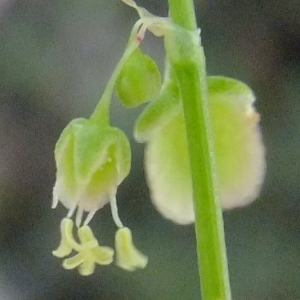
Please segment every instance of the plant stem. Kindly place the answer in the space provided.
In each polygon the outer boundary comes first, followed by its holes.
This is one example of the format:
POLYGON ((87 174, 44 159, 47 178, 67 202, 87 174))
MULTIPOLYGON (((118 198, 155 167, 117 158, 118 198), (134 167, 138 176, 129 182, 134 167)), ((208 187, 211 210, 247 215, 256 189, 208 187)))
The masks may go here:
POLYGON ((179 25, 188 30, 193 30, 197 29, 197 25, 195 13, 193 0, 168 0, 170 14, 174 22, 179 25))
MULTIPOLYGON (((230 300, 231 296, 228 272, 226 249, 222 212, 220 207, 215 160, 213 134, 210 119, 210 114, 206 71, 204 51, 202 47, 196 46, 193 54, 190 59, 186 57, 180 61, 171 64, 175 71, 181 93, 186 126, 192 179, 195 215, 195 226, 197 242, 198 265, 200 277, 202 300, 230 300)), ((168 0, 170 13, 173 21, 182 27, 189 30, 196 30, 197 28, 193 0, 168 0)))

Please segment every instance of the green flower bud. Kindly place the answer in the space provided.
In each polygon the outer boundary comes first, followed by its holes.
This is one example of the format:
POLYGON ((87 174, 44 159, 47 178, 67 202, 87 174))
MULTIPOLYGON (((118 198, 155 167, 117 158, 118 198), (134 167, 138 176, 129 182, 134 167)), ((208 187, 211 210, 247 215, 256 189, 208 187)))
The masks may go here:
POLYGON ((147 102, 151 100, 157 96, 161 87, 161 77, 160 72, 156 64, 151 57, 142 53, 142 52, 138 47, 130 56, 124 65, 118 77, 116 84, 116 90, 121 102, 127 107, 135 107, 139 105, 147 102))
MULTIPOLYGON (((251 89, 243 83, 233 79, 221 77, 208 77, 211 117, 215 144, 216 164, 218 176, 221 206, 226 209, 242 206, 250 203, 258 196, 265 173, 265 152, 259 127, 259 114, 254 110, 253 103, 255 98, 251 89)), ((182 111, 166 123, 162 122, 162 126, 151 137, 148 141, 145 152, 145 165, 147 178, 153 203, 162 215, 180 224, 187 224, 194 221, 194 217, 192 193, 192 182, 190 172, 185 123, 182 111)), ((198 167, 201 168, 201 160, 198 167)))

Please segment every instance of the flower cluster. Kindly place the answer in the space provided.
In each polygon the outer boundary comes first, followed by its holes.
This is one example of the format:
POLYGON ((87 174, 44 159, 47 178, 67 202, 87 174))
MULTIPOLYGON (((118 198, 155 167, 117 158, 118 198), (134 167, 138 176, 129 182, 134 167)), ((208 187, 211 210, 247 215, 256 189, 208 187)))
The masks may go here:
MULTIPOLYGON (((97 107, 89 119, 79 118, 70 122, 63 131, 56 145, 55 156, 57 169, 56 182, 53 191, 53 209, 60 203, 68 209, 67 216, 61 222, 61 241, 57 250, 53 251, 53 255, 63 259, 63 267, 68 270, 78 268, 80 274, 85 276, 93 273, 96 265, 110 265, 116 256, 116 265, 130 271, 147 266, 148 258, 133 246, 131 229, 123 226, 119 216, 116 198, 117 188, 130 172, 131 152, 129 141, 123 131, 110 125, 109 120, 109 109, 113 91, 116 90, 120 100, 126 107, 134 107, 147 102, 149 103, 136 121, 134 135, 137 142, 146 142, 145 159, 145 168, 152 201, 159 212, 165 217, 179 224, 188 224, 194 221, 192 194, 192 188, 185 123, 180 92, 175 74, 167 60, 162 85, 160 72, 154 61, 142 52, 139 46, 147 30, 164 39, 168 60, 176 62, 178 55, 177 51, 186 51, 182 46, 187 34, 191 37, 195 47, 200 47, 199 31, 190 32, 178 27, 168 18, 162 18, 154 16, 131 0, 121 0, 137 10, 141 18, 134 26, 125 51, 117 66, 97 107), (100 245, 88 224, 98 210, 110 203, 113 220, 118 228, 115 237, 115 249, 100 245), (78 238, 73 236, 74 224, 72 218, 74 214, 78 238), (82 222, 84 213, 86 217, 82 222)), ((255 99, 253 92, 247 85, 239 81, 224 77, 208 77, 208 94, 215 148, 216 163, 221 205, 224 210, 248 204, 258 196, 265 173, 265 153, 259 127, 259 116, 253 106, 255 99)), ((200 160, 197 167, 202 168, 200 160)), ((189 55, 188 50, 184 55, 189 55)))

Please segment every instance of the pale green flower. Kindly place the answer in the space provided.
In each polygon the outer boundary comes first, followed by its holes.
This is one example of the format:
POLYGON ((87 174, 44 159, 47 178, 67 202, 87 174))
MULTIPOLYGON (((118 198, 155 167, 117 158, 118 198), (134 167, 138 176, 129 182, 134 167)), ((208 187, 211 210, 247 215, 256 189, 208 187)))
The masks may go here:
MULTIPOLYGON (((255 98, 250 88, 246 85, 236 80, 222 77, 209 77, 209 93, 212 124, 214 136, 221 206, 225 209, 246 205, 254 200, 258 196, 265 173, 265 152, 259 127, 259 115, 255 110, 253 106, 255 98)), ((135 136, 138 141, 146 141, 145 158, 145 168, 152 201, 161 214, 179 224, 187 224, 194 221, 194 216, 192 196, 192 186, 188 156, 186 132, 184 118, 180 102, 174 95, 174 88, 170 89, 168 85, 166 90, 162 91, 161 96, 147 107, 136 123, 135 136), (164 107, 164 119, 162 114, 156 114, 157 107, 164 107), (167 98, 168 93, 173 96, 173 101, 167 98)), ((198 167, 201 168, 201 160, 198 167)))
MULTIPOLYGON (((53 251, 53 255, 60 258, 65 258, 62 265, 66 269, 73 269, 77 267, 81 275, 91 275, 94 271, 96 265, 108 265, 113 261, 114 251, 111 247, 100 246, 88 224, 96 212, 106 204, 110 202, 112 216, 119 230, 125 229, 119 217, 116 199, 116 192, 118 186, 128 174, 130 169, 131 154, 129 142, 124 133, 120 130, 89 119, 75 119, 63 130, 55 149, 55 156, 57 167, 57 177, 53 192, 53 209, 60 202, 69 210, 67 217, 61 221, 61 241, 57 250, 53 251), (77 232, 80 243, 77 242, 73 235, 73 221, 70 219, 77 209, 76 218, 77 232), (88 215, 81 227, 82 219, 84 212, 88 215), (77 252, 73 257, 67 257, 73 252, 77 252)), ((123 252, 127 252, 127 248, 122 245, 117 248, 118 255, 123 256, 123 252)), ((134 260, 131 267, 129 261, 126 269, 134 270, 137 266, 134 260)), ((138 260, 142 254, 136 252, 133 256, 138 260)))
POLYGON ((117 187, 129 173, 131 161, 130 145, 126 136, 121 130, 107 126, 101 126, 94 121, 83 119, 76 119, 69 123, 62 133, 57 143, 55 150, 55 157, 57 168, 56 182, 53 191, 53 209, 60 202, 69 210, 68 217, 71 217, 77 208, 76 219, 76 225, 80 226, 84 211, 88 213, 85 224, 89 222, 97 210, 103 207, 106 203, 110 203, 115 207, 117 187))

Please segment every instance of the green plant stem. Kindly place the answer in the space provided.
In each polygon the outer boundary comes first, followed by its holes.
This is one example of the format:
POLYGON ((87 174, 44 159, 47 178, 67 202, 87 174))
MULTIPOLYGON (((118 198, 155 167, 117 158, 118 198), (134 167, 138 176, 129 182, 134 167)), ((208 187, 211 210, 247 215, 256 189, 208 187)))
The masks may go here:
MULTIPOLYGON (((228 271, 222 212, 220 206, 215 161, 213 136, 210 121, 210 117, 208 93, 204 52, 202 47, 196 45, 190 58, 184 57, 180 62, 180 57, 176 63, 171 62, 177 78, 182 98, 186 125, 193 188, 195 215, 195 226, 197 242, 198 265, 200 277, 202 300, 230 300, 231 296, 228 271)), ((193 0, 168 0, 170 13, 173 21, 182 27, 189 30, 195 30, 197 29, 193 0)))
POLYGON ((197 25, 194 7, 194 3, 193 0, 168 0, 169 5, 169 9, 171 17, 175 23, 179 25, 188 30, 193 30, 197 29, 197 25))

